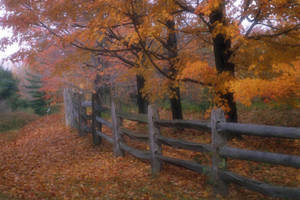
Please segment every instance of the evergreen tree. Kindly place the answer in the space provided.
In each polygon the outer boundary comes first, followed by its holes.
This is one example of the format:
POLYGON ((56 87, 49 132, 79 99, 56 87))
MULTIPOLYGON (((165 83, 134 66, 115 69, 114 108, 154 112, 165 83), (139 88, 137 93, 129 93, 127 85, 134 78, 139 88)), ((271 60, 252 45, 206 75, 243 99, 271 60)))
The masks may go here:
POLYGON ((41 91, 42 85, 43 87, 42 81, 40 76, 32 74, 33 73, 26 72, 26 76, 27 76, 26 80, 28 81, 28 85, 25 85, 25 87, 28 91, 32 98, 30 101, 30 105, 36 114, 41 115, 45 115, 50 107, 49 104, 50 104, 50 100, 46 100, 45 95, 47 94, 43 91, 41 91))
POLYGON ((9 98, 16 94, 18 90, 18 82, 13 76, 11 72, 0 67, 0 100, 4 100, 9 98))
POLYGON ((7 102, 11 109, 14 111, 21 108, 26 108, 29 106, 27 101, 26 100, 21 98, 21 97, 18 93, 19 89, 18 88, 19 81, 15 78, 13 76, 12 72, 8 70, 6 70, 1 67, 0 68, 0 101, 4 101, 7 102))

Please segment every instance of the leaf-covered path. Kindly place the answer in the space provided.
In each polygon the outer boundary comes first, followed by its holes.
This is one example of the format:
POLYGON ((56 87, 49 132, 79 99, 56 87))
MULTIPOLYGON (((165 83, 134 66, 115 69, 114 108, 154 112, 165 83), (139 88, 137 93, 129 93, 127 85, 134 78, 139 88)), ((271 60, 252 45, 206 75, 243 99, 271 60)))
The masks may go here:
MULTIPOLYGON (((152 177, 150 171, 150 167, 149 163, 140 161, 127 154, 124 158, 115 158, 110 145, 104 142, 99 148, 92 145, 91 137, 78 137, 76 132, 68 129, 64 127, 64 120, 62 114, 57 114, 41 118, 26 126, 20 130, 17 139, 8 141, 0 133, 0 192, 18 199, 98 199, 212 199, 216 199, 212 192, 210 183, 205 177, 190 171, 168 165, 164 166, 164 169, 159 177, 152 177)), ((231 193, 227 199, 268 199, 259 194, 253 193, 235 187, 230 189, 231 193)))
POLYGON ((165 170, 159 178, 153 178, 150 173, 150 168, 149 164, 138 160, 130 156, 123 158, 114 158, 110 144, 105 144, 100 147, 93 147, 90 137, 78 137, 76 132, 64 128, 63 118, 60 114, 42 118, 28 125, 20 130, 20 135, 15 141, 8 143, 4 140, 0 138, 0 191, 22 199, 185 199, 199 199, 199 197, 208 196, 206 185, 203 178, 195 176, 195 173, 179 173, 180 169, 173 169, 165 170))

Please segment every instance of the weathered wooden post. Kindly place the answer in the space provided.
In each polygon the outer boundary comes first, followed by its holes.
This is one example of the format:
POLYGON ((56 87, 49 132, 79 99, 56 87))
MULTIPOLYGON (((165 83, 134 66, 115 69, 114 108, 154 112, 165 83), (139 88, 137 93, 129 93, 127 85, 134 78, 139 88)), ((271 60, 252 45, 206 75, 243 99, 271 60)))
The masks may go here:
POLYGON ((216 109, 218 110, 213 110, 211 114, 211 122, 212 152, 212 179, 214 186, 214 188, 215 192, 224 196, 228 193, 227 185, 222 179, 219 174, 219 171, 226 169, 226 159, 220 156, 219 153, 220 148, 221 148, 226 145, 227 141, 227 136, 223 133, 218 132, 217 128, 217 124, 221 122, 225 122, 225 118, 224 111, 221 109, 216 109))
POLYGON ((81 100, 80 96, 78 96, 79 102, 77 109, 78 114, 76 115, 78 116, 77 125, 78 134, 81 135, 82 133, 81 134, 83 127, 82 128, 82 123, 81 108, 82 104, 81 106, 81 100))
POLYGON ((113 132, 114 144, 114 150, 115 156, 124 156, 124 151, 121 149, 120 142, 122 142, 122 136, 120 134, 120 119, 117 115, 117 110, 114 97, 113 99, 112 97, 111 113, 112 117, 113 132))
POLYGON ((79 96, 78 92, 75 92, 74 89, 70 88, 65 88, 63 92, 64 101, 65 117, 66 126, 69 127, 74 128, 78 128, 78 111, 79 107, 78 106, 79 96))
POLYGON ((159 173, 161 170, 161 161, 158 156, 161 155, 162 155, 162 150, 161 145, 157 138, 160 134, 160 132, 159 128, 154 122, 159 119, 159 116, 157 108, 153 105, 148 105, 148 116, 149 136, 150 148, 151 154, 151 158, 152 174, 155 175, 159 174, 159 173))
POLYGON ((102 131, 102 124, 96 121, 96 116, 101 117, 101 101, 98 95, 98 93, 94 94, 93 92, 92 97, 92 133, 93 143, 94 145, 98 145, 101 144, 101 138, 96 132, 98 126, 99 131, 102 131))
POLYGON ((87 124, 87 111, 86 107, 82 106, 82 103, 84 99, 84 95, 79 93, 77 94, 78 96, 78 101, 76 102, 78 111, 78 126, 79 136, 85 136, 86 134, 86 128, 88 127, 87 124))
MULTIPOLYGON (((122 104, 120 100, 116 101, 116 100, 115 98, 116 108, 116 109, 118 113, 122 113, 122 104)), ((119 116, 120 123, 120 127, 124 125, 123 124, 124 119, 120 117, 119 116)))

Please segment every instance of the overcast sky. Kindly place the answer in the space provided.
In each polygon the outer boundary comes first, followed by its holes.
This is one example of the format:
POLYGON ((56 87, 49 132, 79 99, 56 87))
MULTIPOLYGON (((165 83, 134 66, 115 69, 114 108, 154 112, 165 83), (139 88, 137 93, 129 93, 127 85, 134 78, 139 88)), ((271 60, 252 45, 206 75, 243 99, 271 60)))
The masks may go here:
MULTIPOLYGON (((8 48, 3 51, 0 51, 0 62, 1 64, 3 60, 4 61, 5 58, 12 54, 16 52, 19 48, 17 44, 15 44, 8 47, 8 48)), ((2 39, 4 37, 11 36, 12 34, 10 30, 8 29, 3 29, 0 25, 0 39, 2 39)), ((3 66, 5 67, 9 67, 13 64, 7 61, 3 63, 3 66)), ((4 9, 0 7, 0 16, 2 16, 4 12, 3 10, 4 9)))
MULTIPOLYGON (((11 66, 12 63, 8 61, 4 61, 5 58, 14 53, 19 49, 17 48, 19 48, 17 44, 15 44, 8 47, 8 48, 3 51, 0 51, 0 63, 4 62, 3 65, 4 67, 8 67, 11 66)), ((5 37, 6 37, 6 36, 11 34, 9 30, 5 30, 1 28, 0 29, 0 38, 5 37)))

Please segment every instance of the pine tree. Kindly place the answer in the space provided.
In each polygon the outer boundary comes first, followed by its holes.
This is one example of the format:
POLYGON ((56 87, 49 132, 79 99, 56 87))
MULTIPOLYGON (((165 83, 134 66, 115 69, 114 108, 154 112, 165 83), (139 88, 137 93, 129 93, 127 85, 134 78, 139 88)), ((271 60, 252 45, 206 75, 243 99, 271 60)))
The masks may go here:
POLYGON ((26 76, 27 76, 26 80, 28 81, 28 85, 25 85, 25 87, 28 91, 32 98, 30 101, 30 105, 36 114, 40 115, 44 115, 48 113, 47 112, 49 108, 50 100, 46 100, 45 95, 46 97, 46 93, 43 91, 41 91, 43 84, 40 76, 32 74, 28 72, 26 72, 26 76))
POLYGON ((12 96, 17 93, 18 89, 18 82, 13 76, 11 72, 0 67, 0 101, 6 99, 10 98, 12 96))

